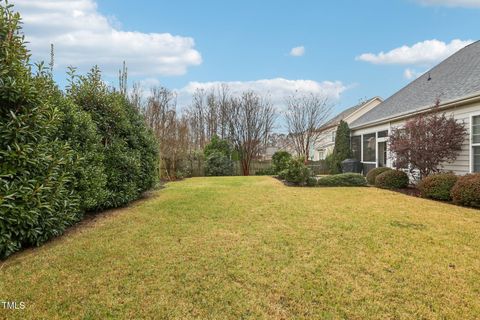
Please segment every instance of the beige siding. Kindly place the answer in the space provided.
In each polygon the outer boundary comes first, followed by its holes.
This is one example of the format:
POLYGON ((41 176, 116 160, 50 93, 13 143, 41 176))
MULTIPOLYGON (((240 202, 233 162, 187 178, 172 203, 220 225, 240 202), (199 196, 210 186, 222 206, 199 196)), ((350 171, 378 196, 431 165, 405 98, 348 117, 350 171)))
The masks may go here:
MULTIPOLYGON (((452 171, 457 174, 462 175, 470 173, 471 167, 471 158, 470 135, 470 127, 471 115, 480 115, 480 104, 477 103, 464 106, 453 108, 444 112, 448 115, 453 115, 455 119, 464 122, 468 133, 463 144, 462 149, 457 158, 453 163, 446 163, 442 164, 442 170, 447 171, 452 171)), ((405 122, 405 120, 387 123, 362 129, 353 130, 352 134, 355 135, 365 134, 378 131, 384 130, 388 128, 401 127, 405 122)))

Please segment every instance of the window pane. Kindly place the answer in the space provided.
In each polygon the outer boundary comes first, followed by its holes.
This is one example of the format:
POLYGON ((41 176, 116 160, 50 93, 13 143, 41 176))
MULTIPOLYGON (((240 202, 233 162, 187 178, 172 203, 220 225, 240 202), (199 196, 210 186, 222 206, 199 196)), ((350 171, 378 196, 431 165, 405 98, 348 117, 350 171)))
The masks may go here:
POLYGON ((381 131, 377 133, 378 138, 383 138, 388 136, 388 130, 383 130, 385 131, 381 131))
POLYGON ((473 171, 476 172, 480 172, 480 146, 477 146, 473 147, 473 171))
POLYGON ((374 133, 372 134, 363 135, 363 161, 366 162, 375 162, 376 160, 376 134, 374 133))
POLYGON ((480 134, 480 125, 473 125, 472 128, 472 133, 475 134, 480 134))
POLYGON ((478 116, 476 116, 472 117, 472 125, 480 125, 480 115, 478 116))
POLYGON ((354 160, 355 159, 361 161, 361 136, 352 136, 351 141, 351 148, 354 160))
POLYGON ((475 143, 480 143, 480 134, 473 134, 472 137, 472 143, 477 144, 475 143))

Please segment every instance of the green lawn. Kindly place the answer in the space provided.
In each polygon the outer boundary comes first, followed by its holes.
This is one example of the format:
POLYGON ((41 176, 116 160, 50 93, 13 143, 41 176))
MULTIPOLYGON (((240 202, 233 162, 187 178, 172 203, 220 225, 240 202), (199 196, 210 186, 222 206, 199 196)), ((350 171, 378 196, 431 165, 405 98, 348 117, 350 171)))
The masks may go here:
POLYGON ((285 187, 277 180, 267 177, 230 177, 226 178, 196 178, 169 184, 150 198, 125 209, 113 211, 70 231, 66 235, 39 248, 25 251, 10 258, 0 266, 0 300, 26 302, 26 310, 0 310, 0 318, 33 319, 118 319, 263 319, 474 319, 480 316, 480 211, 407 196, 374 188, 303 188, 285 187))

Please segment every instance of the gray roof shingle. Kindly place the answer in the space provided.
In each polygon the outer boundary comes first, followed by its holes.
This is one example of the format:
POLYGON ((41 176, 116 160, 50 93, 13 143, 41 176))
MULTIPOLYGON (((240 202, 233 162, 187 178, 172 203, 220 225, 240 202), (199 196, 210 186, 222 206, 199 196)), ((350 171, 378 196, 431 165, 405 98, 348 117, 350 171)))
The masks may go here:
POLYGON ((384 119, 386 120, 401 114, 406 114, 435 105, 437 99, 442 103, 473 95, 480 92, 480 41, 477 41, 460 50, 412 82, 352 123, 351 127, 355 128, 361 126, 384 119))

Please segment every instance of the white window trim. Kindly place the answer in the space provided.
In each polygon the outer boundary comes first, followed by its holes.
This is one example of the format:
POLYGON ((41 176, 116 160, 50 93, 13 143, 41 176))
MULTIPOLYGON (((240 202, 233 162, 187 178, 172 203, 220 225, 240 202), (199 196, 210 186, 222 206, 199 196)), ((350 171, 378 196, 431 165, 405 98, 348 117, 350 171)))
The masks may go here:
POLYGON ((375 164, 376 168, 378 165, 378 157, 377 150, 378 152, 378 147, 377 143, 378 143, 377 139, 378 139, 377 135, 378 135, 376 131, 375 132, 365 133, 366 134, 361 134, 361 157, 362 161, 360 162, 367 164, 375 164), (375 140, 376 138, 375 147, 375 161, 363 161, 364 157, 363 152, 363 140, 364 142, 363 136, 366 135, 370 135, 374 133, 375 135, 375 140))
POLYGON ((470 173, 473 173, 474 160, 473 158, 474 156, 473 151, 473 147, 475 146, 479 146, 480 148, 480 143, 473 143, 473 118, 479 116, 480 116, 480 112, 478 112, 470 114, 470 129, 469 136, 470 134, 469 141, 469 159, 470 169, 470 173))

